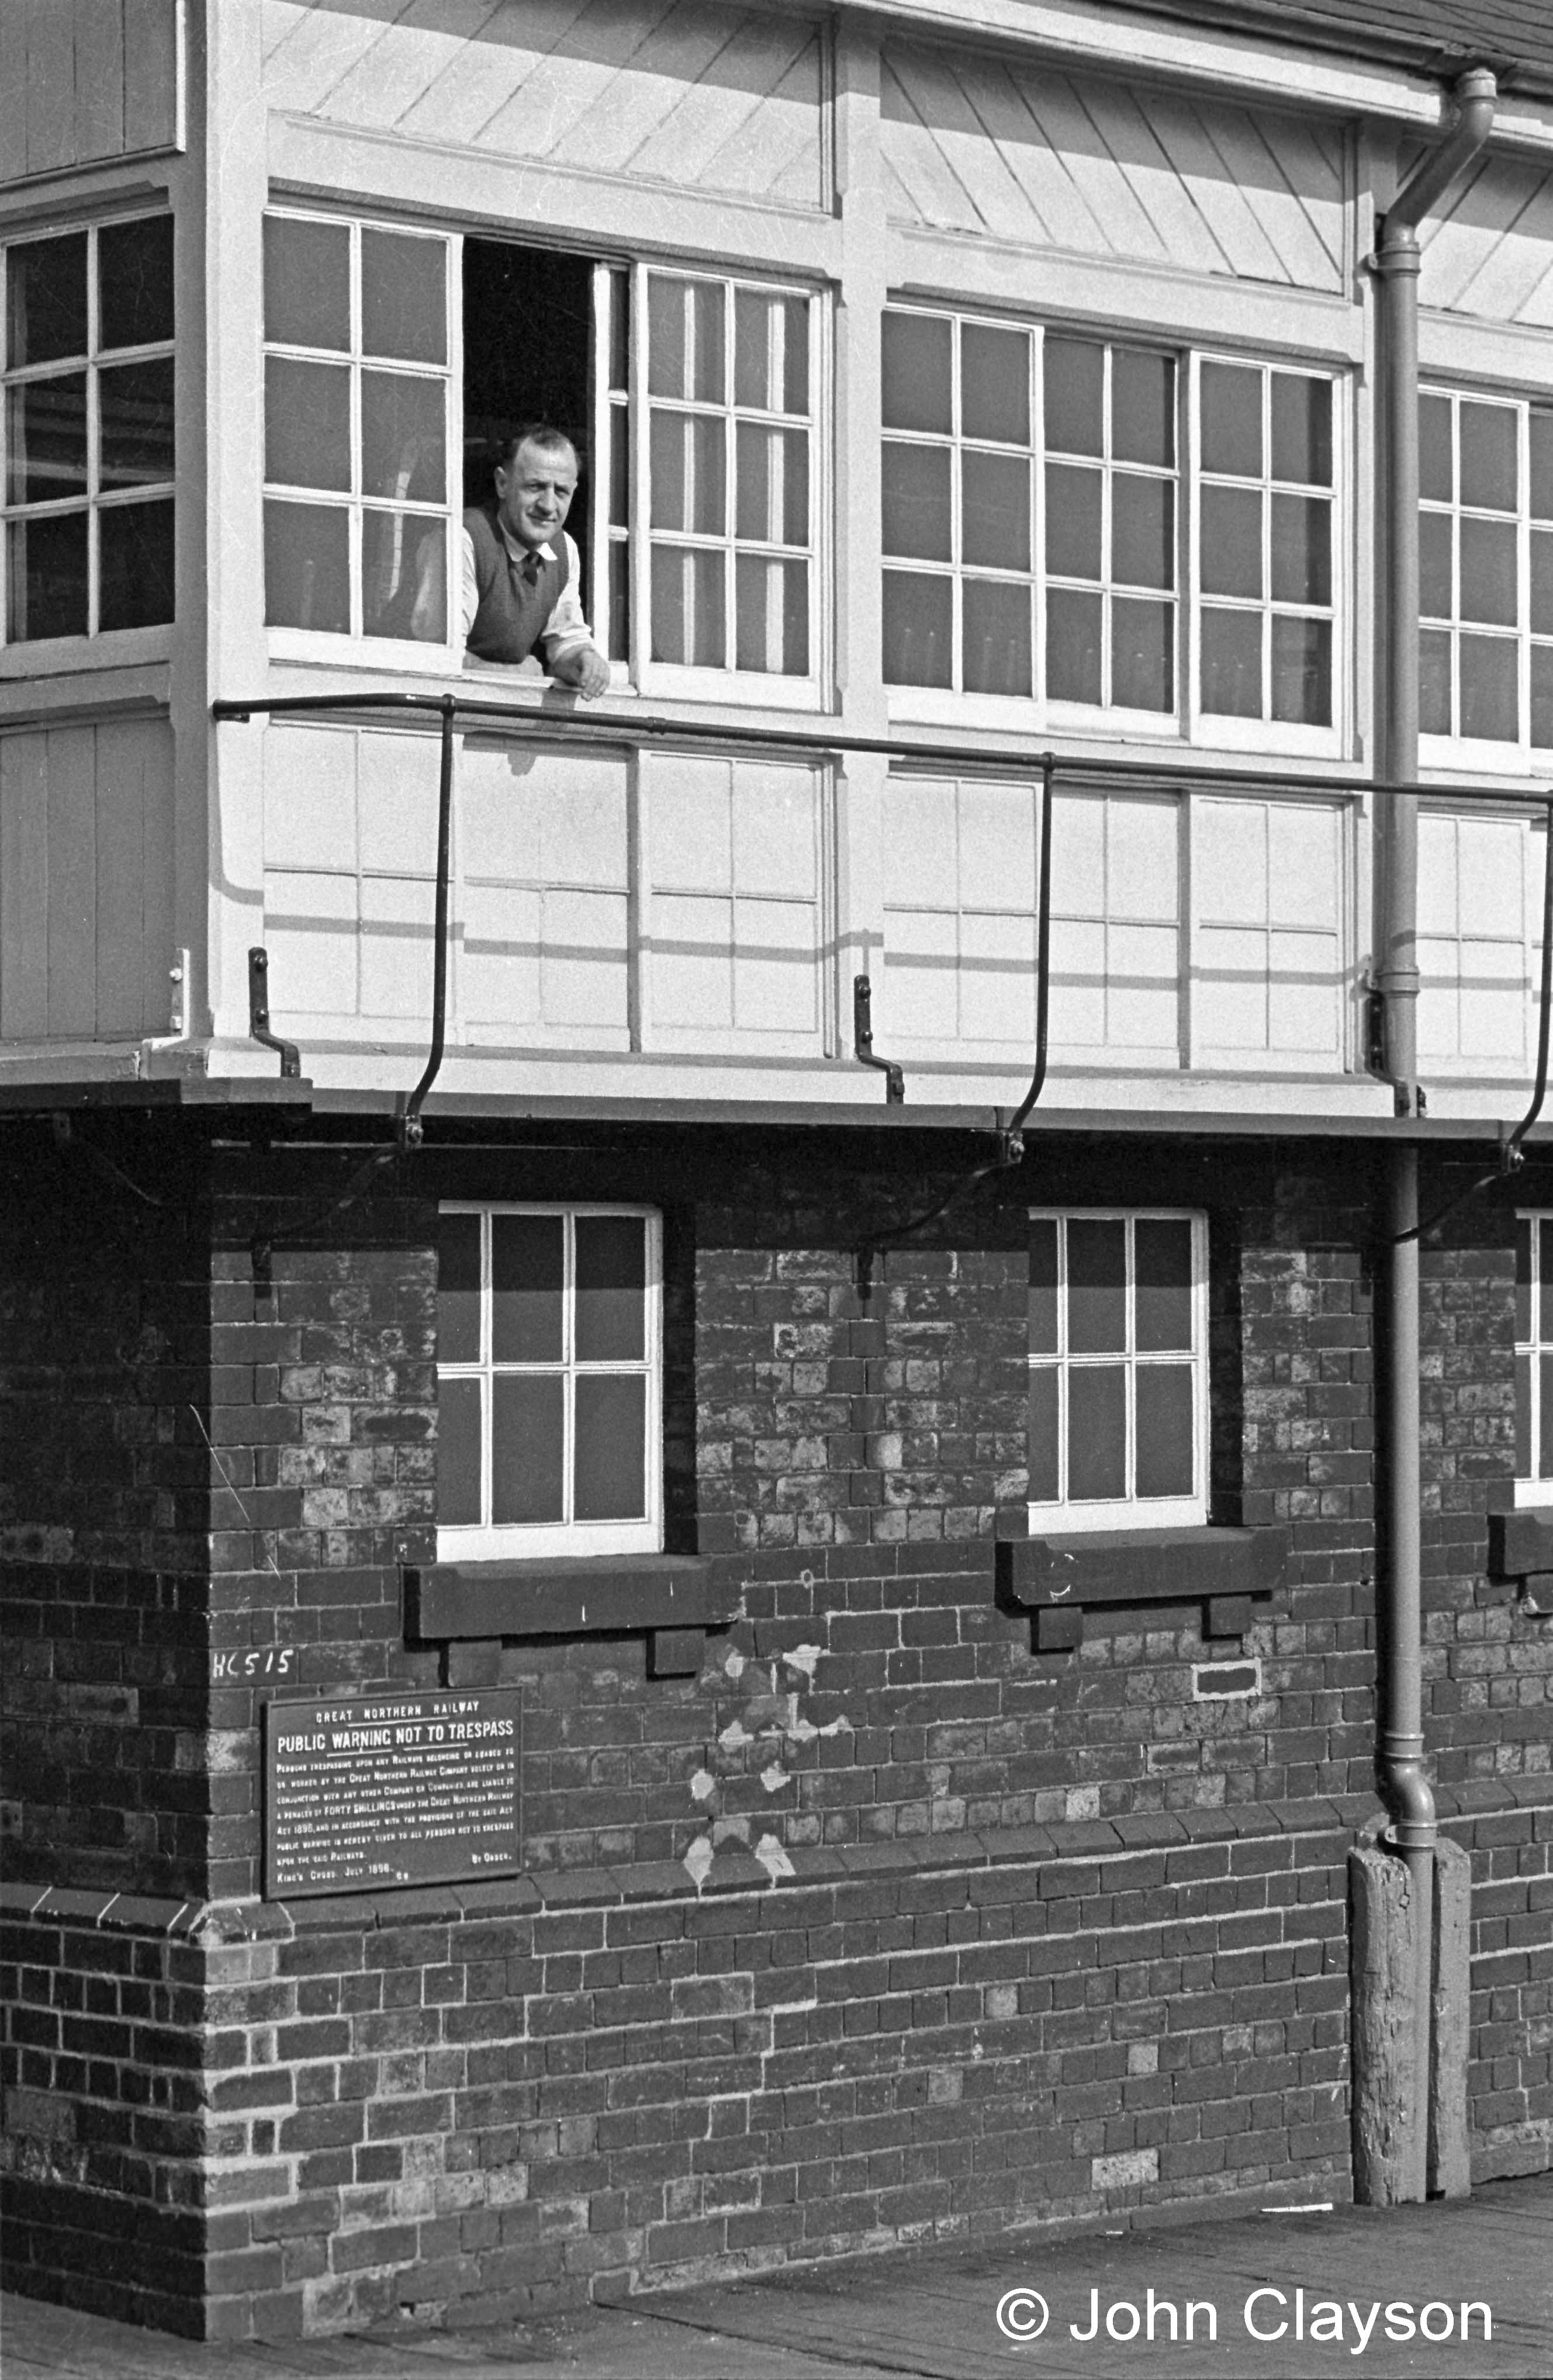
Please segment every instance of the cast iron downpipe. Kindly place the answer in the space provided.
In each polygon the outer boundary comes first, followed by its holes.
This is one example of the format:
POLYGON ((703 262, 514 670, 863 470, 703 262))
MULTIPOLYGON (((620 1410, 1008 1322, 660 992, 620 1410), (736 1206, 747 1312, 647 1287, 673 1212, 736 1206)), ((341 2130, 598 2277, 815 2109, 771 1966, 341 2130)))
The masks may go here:
MULTIPOLYGON (((1422 1621, 1418 1154, 1416 1145, 1399 1142, 1388 1154, 1387 1516, 1389 1551, 1383 1584, 1385 1612, 1381 1723, 1376 1779, 1392 1820, 1388 1839, 1407 1865, 1415 1927, 1419 2014, 1413 2134, 1409 2143, 1408 2196, 1426 2197, 1436 1809, 1424 1765, 1421 1644, 1422 1621)), ((1378 774, 1396 787, 1415 787, 1418 769, 1419 671, 1418 225, 1481 151, 1492 126, 1497 84, 1490 71, 1474 67, 1454 86, 1454 119, 1447 138, 1415 170, 1383 217, 1371 263, 1377 278, 1378 494, 1382 521, 1384 632, 1380 659, 1378 774)), ((1380 902, 1376 989, 1382 1001, 1382 1070, 1392 1086, 1399 1116, 1421 1111, 1417 1075, 1417 794, 1401 790, 1376 805, 1376 867, 1380 902)))

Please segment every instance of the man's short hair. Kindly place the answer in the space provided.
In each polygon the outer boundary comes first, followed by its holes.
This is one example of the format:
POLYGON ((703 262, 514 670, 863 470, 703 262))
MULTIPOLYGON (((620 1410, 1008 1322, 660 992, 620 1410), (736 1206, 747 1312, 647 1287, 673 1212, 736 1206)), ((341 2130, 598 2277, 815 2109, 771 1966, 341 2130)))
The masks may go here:
POLYGON ((493 468, 499 467, 509 470, 513 468, 518 451, 524 443, 532 443, 543 450, 550 451, 568 450, 576 461, 580 459, 576 443, 567 432, 552 424, 541 421, 524 424, 501 441, 493 457, 493 468))

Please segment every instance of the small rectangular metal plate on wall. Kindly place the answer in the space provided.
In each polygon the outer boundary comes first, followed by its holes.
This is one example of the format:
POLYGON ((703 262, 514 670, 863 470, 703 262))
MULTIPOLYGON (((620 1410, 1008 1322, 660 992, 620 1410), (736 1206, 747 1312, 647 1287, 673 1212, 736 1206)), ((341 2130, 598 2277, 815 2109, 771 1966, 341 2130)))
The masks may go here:
POLYGON ((270 1900, 360 1892, 509 1875, 522 1870, 520 1783, 521 1721, 520 1691, 513 1689, 386 1694, 371 1699, 270 1701, 264 1707, 264 1897, 270 1900))

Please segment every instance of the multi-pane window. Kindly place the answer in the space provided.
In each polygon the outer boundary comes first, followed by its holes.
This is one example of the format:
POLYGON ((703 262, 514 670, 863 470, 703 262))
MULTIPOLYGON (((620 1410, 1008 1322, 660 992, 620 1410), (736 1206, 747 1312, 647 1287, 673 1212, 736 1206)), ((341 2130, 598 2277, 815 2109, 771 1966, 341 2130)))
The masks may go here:
POLYGON ((1420 490, 1421 730, 1426 734, 1511 747, 1553 747, 1553 408, 1429 391, 1420 404, 1420 490))
POLYGON ((172 217, 165 212, 12 241, 5 250, 4 503, 6 641, 18 643, 158 625, 172 621, 174 606, 174 299, 172 217))
POLYGON ((613 1207, 459 1206, 444 1207, 439 1233, 437 1485, 439 1543, 446 1556, 655 1550, 660 1543, 660 1236, 658 1218, 648 1211, 613 1207))
MULTIPOLYGON (((809 298, 764 285, 650 271, 639 275, 638 325, 645 339, 646 407, 638 427, 638 484, 646 488, 645 516, 631 524, 645 555, 646 662, 789 678, 811 676, 813 635, 812 370, 809 298)), ((618 497, 626 493, 618 470, 614 475, 618 497)))
POLYGON ((445 640, 452 387, 448 332, 448 242, 441 237, 275 212, 264 224, 266 621, 273 625, 357 636, 445 640), (437 567, 424 567, 427 540, 435 541, 437 567))
POLYGON ((1032 1527, 1051 1530, 1204 1522, 1207 1511, 1206 1223, 1201 1215, 1168 1211, 1033 1213, 1030 1225, 1030 1500, 1032 1527))
POLYGON ((1553 1502, 1553 1215, 1523 1213, 1517 1217, 1515 1356, 1516 1375, 1516 1478, 1518 1501, 1553 1502))
POLYGON ((1330 377, 902 308, 885 313, 883 361, 884 674, 887 684, 969 695, 1033 698, 1050 705, 1202 725, 1203 732, 1233 735, 1235 720, 1328 732, 1334 724, 1334 395, 1330 377))

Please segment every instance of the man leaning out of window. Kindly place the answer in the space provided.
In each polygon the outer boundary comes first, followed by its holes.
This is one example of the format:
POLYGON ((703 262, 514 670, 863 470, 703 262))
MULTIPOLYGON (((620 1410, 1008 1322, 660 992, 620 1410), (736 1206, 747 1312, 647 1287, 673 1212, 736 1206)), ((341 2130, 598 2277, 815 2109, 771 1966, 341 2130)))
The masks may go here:
MULTIPOLYGON (((461 627, 470 656, 487 663, 516 664, 537 653, 549 675, 591 699, 609 689, 609 664, 593 642, 580 602, 578 548, 563 528, 577 485, 579 468, 576 451, 563 431, 535 423, 514 434, 494 469, 494 492, 483 504, 467 508, 462 516, 461 627)), ((412 634, 434 638, 441 617, 441 539, 427 539, 421 558, 420 579, 411 617, 412 634)))

